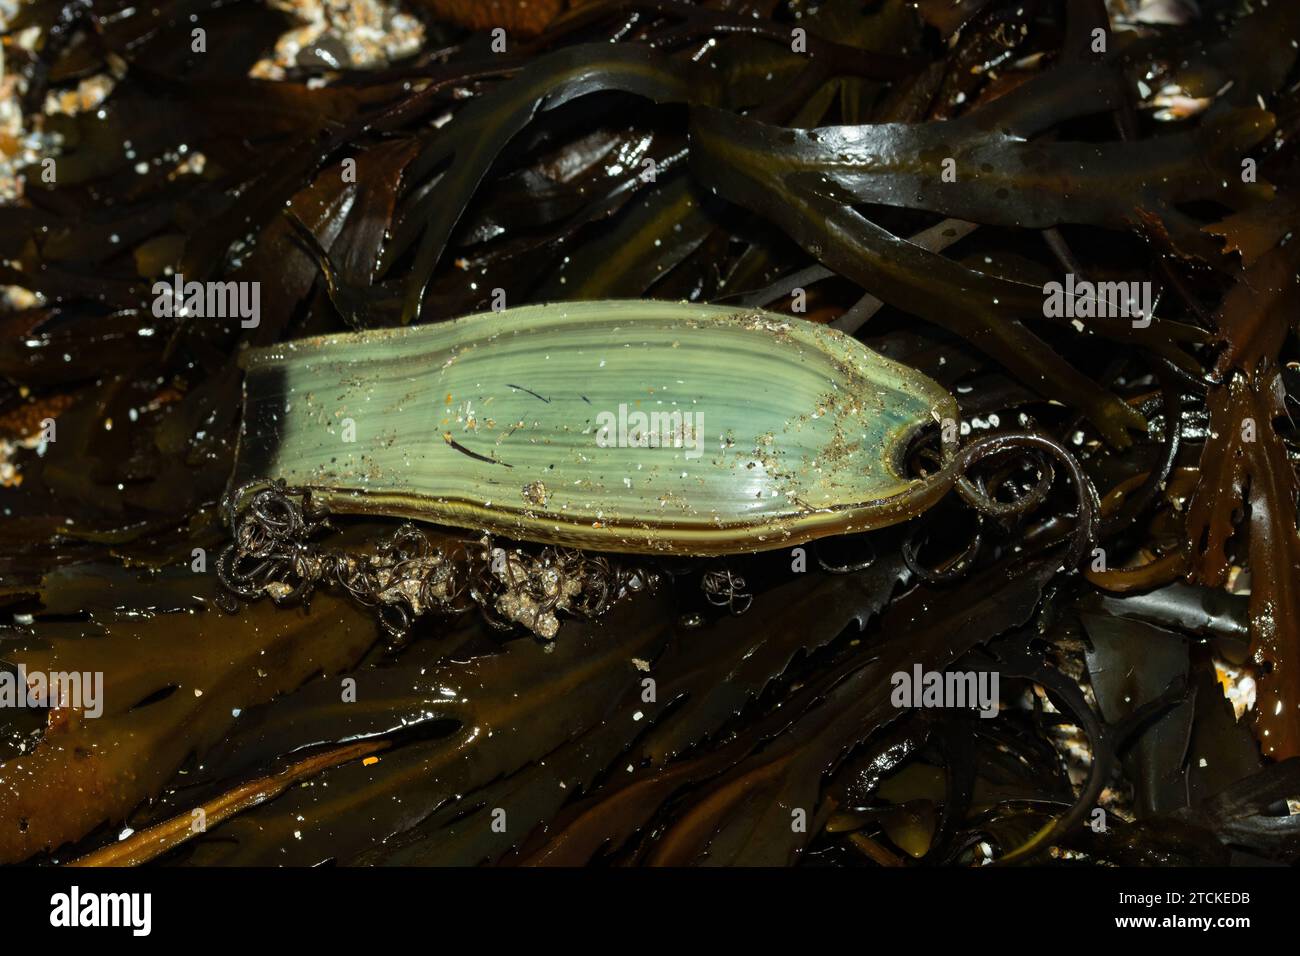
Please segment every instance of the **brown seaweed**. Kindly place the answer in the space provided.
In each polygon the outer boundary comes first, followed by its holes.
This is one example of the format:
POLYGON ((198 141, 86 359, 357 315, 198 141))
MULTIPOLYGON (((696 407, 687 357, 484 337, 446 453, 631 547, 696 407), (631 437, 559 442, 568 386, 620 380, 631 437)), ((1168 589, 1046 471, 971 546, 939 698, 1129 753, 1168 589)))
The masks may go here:
MULTIPOLYGON (((1094 0, 678 2, 415 3, 423 45, 356 69, 323 40, 270 80, 249 76, 293 20, 265 3, 35 0, 6 25, 5 67, 17 77, 22 120, 42 149, 0 212, 0 658, 6 670, 103 672, 104 715, 68 706, 0 711, 0 861, 47 864, 688 865, 976 866, 987 863, 1202 865, 1300 860, 1300 646, 1297 407, 1298 5, 1209 2, 1179 24, 1118 23, 1094 0), (908 466, 921 476, 965 447, 962 491, 900 528, 728 560, 679 557, 636 570, 599 555, 621 599, 586 617, 560 609, 551 642, 495 615, 459 614, 482 570, 459 564, 446 613, 404 620, 396 647, 368 613, 330 589, 220 611, 217 557, 231 538, 223 513, 240 425, 241 352, 318 334, 434 322, 497 307, 609 297, 750 304, 832 325, 941 382, 962 408, 956 434, 916 446, 908 466), (997 716, 891 703, 892 676, 914 668, 1000 678, 997 716), (185 279, 260 284, 260 318, 155 314, 154 282, 185 279), (1146 286, 1152 314, 1048 315, 1044 287, 1065 278, 1146 286), (74 112, 44 107, 102 79, 108 95, 74 112), (206 807, 206 830, 183 825, 206 807)), ((397 540, 398 523, 330 517, 325 545, 341 553, 397 540)), ((419 532, 447 549, 482 547, 480 539, 426 525, 419 532)))

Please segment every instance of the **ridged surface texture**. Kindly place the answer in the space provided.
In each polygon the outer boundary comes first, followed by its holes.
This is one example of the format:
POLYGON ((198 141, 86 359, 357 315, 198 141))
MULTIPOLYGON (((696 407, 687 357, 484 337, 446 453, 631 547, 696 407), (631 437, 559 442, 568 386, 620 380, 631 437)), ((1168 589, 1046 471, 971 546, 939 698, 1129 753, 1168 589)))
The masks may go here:
POLYGON ((918 514, 948 489, 945 479, 910 480, 900 475, 902 455, 918 430, 958 414, 954 400, 932 380, 824 326, 758 310, 653 301, 617 301, 530 306, 430 325, 308 339, 252 352, 245 358, 245 414, 233 487, 254 480, 284 479, 290 487, 309 488, 335 512, 388 514, 596 551, 709 555, 765 550, 890 524, 918 514))

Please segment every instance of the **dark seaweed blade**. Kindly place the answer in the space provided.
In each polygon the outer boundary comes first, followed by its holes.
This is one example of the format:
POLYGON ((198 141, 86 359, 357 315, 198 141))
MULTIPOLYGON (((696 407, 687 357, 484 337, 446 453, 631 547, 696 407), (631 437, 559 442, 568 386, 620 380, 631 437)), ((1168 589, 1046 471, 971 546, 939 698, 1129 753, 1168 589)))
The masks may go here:
MULTIPOLYGON (((1262 363, 1275 364, 1287 334, 1295 328, 1300 310, 1300 285, 1295 278, 1300 267, 1300 241, 1283 241, 1242 270, 1236 283, 1224 298, 1215 321, 1227 342, 1214 367, 1214 374, 1222 379, 1236 369, 1251 375, 1262 363)), ((1300 217, 1293 213, 1286 219, 1284 208, 1277 210, 1279 227, 1288 231, 1300 223, 1300 217)))
POLYGON ((1263 183, 1244 185, 1240 177, 1241 157, 1273 130, 1273 116, 1260 109, 1220 114, 1193 131, 1143 141, 1098 144, 1027 140, 1001 129, 984 129, 979 110, 963 120, 925 123, 826 127, 808 130, 787 130, 765 125, 743 129, 784 172, 788 187, 818 194, 845 205, 869 203, 925 210, 982 224, 1041 229, 1068 223, 1124 229, 1138 223, 1138 210, 1158 217, 1177 239, 1187 233, 1186 218, 1176 211, 1180 204, 1212 199, 1234 209, 1272 198, 1272 188, 1263 183), (944 163, 950 163, 952 179, 944 179, 944 163), (1197 164, 1187 163, 1188 154, 1198 156, 1197 164))
POLYGON ((755 124, 723 112, 697 108, 692 133, 692 169, 718 193, 772 219, 816 258, 885 301, 954 331, 997 360, 1040 393, 1084 409, 1095 426, 1117 447, 1129 445, 1128 431, 1146 427, 1140 415, 1071 366, 1017 318, 1043 314, 1042 289, 976 272, 889 233, 849 206, 799 188, 786 179, 792 168, 770 155, 755 124))
MULTIPOLYGON (((500 653, 445 660, 424 668, 418 657, 400 664, 392 674, 356 672, 357 700, 371 700, 354 712, 342 701, 338 683, 309 692, 301 701, 287 700, 287 715, 305 707, 311 723, 331 722, 334 733, 373 728, 372 715, 398 715, 414 707, 421 720, 452 724, 453 730, 393 747, 374 765, 347 764, 323 775, 320 786, 292 791, 277 801, 221 826, 195 848, 192 862, 314 864, 333 859, 345 860, 415 825, 442 806, 541 759, 588 728, 616 718, 627 740, 641 729, 631 717, 640 682, 634 659, 654 659, 669 635, 663 617, 650 612, 654 602, 633 601, 602 623, 565 623, 552 646, 526 639, 510 641, 500 653)), ((509 826, 498 835, 500 852, 523 834, 509 826)), ((526 819, 527 808, 518 808, 519 825, 526 819)))
POLYGON ((1300 753, 1300 677, 1293 663, 1300 648, 1300 597, 1294 584, 1300 575, 1300 533, 1296 525, 1296 510, 1300 495, 1300 482, 1275 422, 1284 415, 1275 374, 1252 382, 1240 377, 1210 393, 1211 432, 1201 455, 1202 479, 1187 510, 1187 543, 1198 582, 1221 587, 1229 574, 1228 540, 1245 529, 1252 577, 1250 601, 1250 629, 1252 652, 1267 667, 1260 677, 1255 715, 1263 752, 1280 760, 1300 753), (1249 518, 1242 528, 1237 527, 1242 506, 1249 505, 1249 518))
POLYGON ((1247 720, 1237 720, 1231 703, 1224 698, 1213 663, 1203 660, 1197 664, 1195 676, 1195 708, 1186 755, 1187 804, 1195 805, 1258 772, 1263 766, 1258 747, 1247 720))
POLYGON ((455 225, 499 152, 535 115, 591 93, 612 90, 633 93, 658 102, 709 103, 718 97, 715 78, 689 61, 675 60, 637 47, 580 45, 541 57, 500 88, 470 104, 456 116, 446 131, 433 134, 410 166, 411 183, 394 236, 384 250, 383 272, 419 238, 414 254, 402 320, 409 323, 419 314, 423 293, 455 225))
POLYGON ((1021 568, 1014 587, 1001 593, 1001 600, 989 601, 987 580, 1004 578, 1007 569, 997 567, 964 583, 956 592, 941 593, 922 586, 894 605, 879 622, 883 639, 869 644, 811 687, 805 698, 811 705, 788 730, 760 752, 749 757, 692 799, 691 805, 680 812, 650 853, 647 861, 658 864, 767 865, 789 864, 802 851, 830 808, 821 801, 821 776, 837 767, 852 746, 896 719, 900 712, 890 702, 894 674, 920 663, 923 669, 941 670, 968 648, 1026 622, 1036 609, 1045 581, 1053 574, 1058 558, 1052 557, 1021 568), (810 826, 803 828, 791 826, 794 811, 803 810, 810 826))
MULTIPOLYGON (((819 798, 821 775, 833 769, 850 747, 886 726, 899 713, 888 705, 890 675, 906 660, 940 668, 957 650, 938 637, 954 625, 979 619, 980 625, 961 630, 973 641, 1025 619, 1037 604, 1042 579, 1029 572, 1022 580, 1026 587, 990 615, 990 606, 978 603, 931 605, 929 589, 919 589, 907 602, 909 622, 921 611, 926 637, 910 648, 904 640, 872 637, 794 692, 779 709, 764 711, 762 718, 711 750, 659 763, 672 753, 679 731, 671 713, 639 749, 651 759, 630 763, 633 773, 615 776, 562 817, 562 825, 524 849, 518 860, 532 864, 582 863, 604 848, 615 849, 660 818, 665 828, 660 838, 634 852, 636 859, 663 864, 698 862, 745 864, 789 863, 807 845, 830 809, 819 798), (807 828, 791 827, 796 810, 809 822, 807 828), (679 807, 667 802, 679 792, 690 794, 679 807)), ((693 711, 701 717, 729 698, 731 692, 715 688, 693 711)), ((897 633, 897 622, 882 621, 881 634, 897 633)), ((963 597, 973 597, 981 586, 974 582, 963 597)))
POLYGON ((73 608, 91 612, 96 634, 65 622, 37 623, 23 640, 5 644, 4 660, 38 673, 71 672, 103 674, 103 715, 89 720, 72 708, 51 711, 48 728, 31 752, 0 764, 0 779, 9 795, 0 806, 0 860, 13 863, 77 840, 102 823, 118 823, 143 800, 157 795, 191 754, 203 752, 225 734, 239 710, 288 691, 318 671, 333 672, 352 667, 377 636, 372 622, 352 605, 328 596, 314 606, 312 615, 284 614, 267 602, 223 623, 210 604, 214 578, 182 570, 165 581, 118 579, 115 588, 85 586, 98 575, 93 567, 52 574, 43 586, 49 607, 57 614, 73 608), (146 612, 161 601, 160 584, 174 595, 158 612, 146 612), (227 633, 221 642, 210 639, 218 629, 227 633), (118 601, 131 610, 116 613, 118 601), (74 598, 61 593, 75 587, 74 598))
MULTIPOLYGON (((902 565, 894 560, 882 561, 863 573, 830 577, 819 575, 786 584, 756 598, 752 610, 773 623, 770 629, 755 630, 744 617, 724 619, 707 628, 678 631, 678 638, 646 673, 654 682, 654 699, 636 701, 647 729, 630 753, 606 750, 603 780, 584 800, 569 807, 549 829, 554 834, 517 847, 510 860, 531 865, 586 862, 603 849, 613 850, 625 843, 682 788, 705 781, 730 767, 789 720, 786 714, 769 716, 759 734, 747 733, 736 743, 718 735, 779 680, 785 680, 800 658, 813 655, 841 634, 845 624, 855 622, 860 631, 891 594, 899 580, 902 565), (699 757, 679 759, 692 748, 706 748, 699 757), (813 626, 806 625, 813 606, 826 612, 811 618, 813 626), (711 738, 718 738, 713 749, 706 749, 711 738)), ((396 856, 396 860, 431 862, 447 860, 442 841, 465 830, 455 820, 435 821, 397 842, 412 845, 396 856)), ((584 739, 576 744, 595 751, 595 744, 584 739)), ((593 735, 598 742, 609 735, 602 730, 593 735)))
POLYGON ((599 241, 588 243, 565 260, 542 284, 537 294, 542 301, 641 297, 660 279, 694 252, 718 226, 704 208, 710 198, 684 172, 643 201, 633 201, 631 209, 599 241))
MULTIPOLYGON (((1101 713, 1107 722, 1115 725, 1161 694, 1173 680, 1187 680, 1190 668, 1188 641, 1179 635, 1140 623, 1107 616, 1085 615, 1083 619, 1092 648, 1088 655, 1088 670, 1101 713)), ((1179 809, 1187 804, 1186 782, 1183 778, 1183 761, 1191 728, 1194 706, 1189 700, 1169 710, 1141 735, 1124 758, 1132 765, 1131 777, 1135 786, 1135 813, 1142 818, 1179 809)))
POLYGON ((1300 818, 1285 812, 1286 803, 1300 786, 1300 758, 1291 758, 1278 763, 1272 764, 1224 789, 1176 816, 1179 821, 1198 825, 1215 834, 1226 844, 1245 847, 1269 858, 1286 859, 1294 855, 1300 847, 1300 818))
MULTIPOLYGON (((703 653, 663 655, 668 635, 624 622, 654 620, 645 610, 620 615, 598 626, 564 625, 550 653, 529 642, 511 641, 500 655, 438 661, 433 647, 417 645, 395 665, 357 674, 357 705, 340 702, 336 683, 316 684, 269 708, 224 746, 212 772, 218 776, 279 751, 393 731, 399 745, 381 759, 387 764, 420 758, 419 767, 444 766, 441 777, 403 796, 409 818, 383 847, 363 856, 367 862, 473 863, 500 856, 619 761, 645 762, 647 756, 624 756, 633 741, 656 728, 643 753, 666 761, 673 751, 715 733, 786 670, 796 653, 810 653, 839 634, 846 620, 865 621, 892 591, 900 572, 897 563, 856 577, 809 576, 759 599, 761 606, 788 617, 791 626, 755 633, 744 618, 724 619, 712 628, 677 632, 677 641, 689 641, 703 653), (543 718, 557 728, 537 765, 521 758, 538 738, 522 729, 543 718), (454 724, 456 731, 441 730, 436 742, 400 745, 404 735, 415 734, 425 725, 454 724), (835 608, 810 632, 794 624, 812 606, 835 608), (720 688, 708 663, 722 657, 733 662, 731 678, 720 688), (491 810, 508 805, 509 830, 503 834, 491 828, 491 810), (599 674, 604 676, 580 695, 566 690, 599 674), (646 679, 652 680, 654 700, 646 700, 646 679), (583 716, 601 707, 599 722, 583 716), (544 659, 548 681, 537 668, 544 659), (577 737, 577 727, 593 728, 577 737)), ((312 800, 312 817, 333 841, 358 805, 312 800)), ((381 777, 363 805, 383 808, 391 779, 381 777)), ((342 860, 368 848, 350 841, 337 848, 342 860)))
POLYGON ((671 720, 659 722, 638 746, 636 764, 666 765, 719 730, 772 682, 791 667, 798 655, 814 655, 852 623, 860 633, 875 618, 907 575, 901 557, 893 555, 876 559, 868 569, 854 574, 787 583, 761 596, 750 610, 771 626, 756 630, 743 616, 723 619, 707 631, 689 635, 673 644, 656 667, 660 670, 658 712, 671 712, 671 720))

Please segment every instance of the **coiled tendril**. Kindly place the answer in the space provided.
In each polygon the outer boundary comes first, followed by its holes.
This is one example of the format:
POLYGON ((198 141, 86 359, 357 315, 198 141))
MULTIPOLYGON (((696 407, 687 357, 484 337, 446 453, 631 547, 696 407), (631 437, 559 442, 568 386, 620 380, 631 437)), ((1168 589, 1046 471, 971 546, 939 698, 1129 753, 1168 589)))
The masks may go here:
POLYGON ((962 500, 977 512, 976 530, 962 552, 950 560, 942 571, 922 566, 917 557, 927 531, 921 522, 903 542, 902 555, 911 573, 926 583, 946 583, 965 575, 974 565, 983 545, 987 522, 992 519, 1006 526, 1039 508, 1047 499, 1054 484, 1058 465, 1069 477, 1077 498, 1077 516, 1063 565, 1068 569, 1076 568, 1093 545, 1099 533, 1100 502, 1095 488, 1072 453, 1052 436, 1035 432, 985 434, 960 447, 954 442, 943 440, 939 459, 936 463, 933 451, 922 449, 917 455, 941 466, 934 478, 948 477, 962 500), (1035 466, 1039 476, 1031 487, 1012 501, 997 499, 998 491, 1010 485, 1010 476, 1027 462, 1035 466), (993 477, 971 477, 976 466, 990 462, 1003 464, 993 477))

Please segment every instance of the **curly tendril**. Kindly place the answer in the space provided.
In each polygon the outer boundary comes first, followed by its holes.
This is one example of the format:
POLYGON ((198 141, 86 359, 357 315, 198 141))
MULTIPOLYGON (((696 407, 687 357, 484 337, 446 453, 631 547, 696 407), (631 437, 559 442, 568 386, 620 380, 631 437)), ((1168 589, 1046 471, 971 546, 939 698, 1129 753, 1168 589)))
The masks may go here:
MULTIPOLYGON (((1100 501, 1096 489, 1073 454, 1059 441, 1046 434, 1033 432, 991 434, 979 437, 959 448, 950 442, 943 442, 943 473, 953 478, 954 487, 963 501, 984 517, 1006 521, 1024 516, 1040 507, 1048 497, 1055 478, 1053 462, 1059 465, 1069 478, 1076 495, 1077 515, 1064 565, 1069 570, 1076 569, 1099 536, 1100 501), (1038 465, 1039 479, 1029 491, 1011 502, 997 500, 985 482, 970 476, 974 468, 984 462, 1010 457, 1028 458, 1038 465)), ((957 567, 969 567, 978 551, 980 535, 979 530, 965 553, 957 559, 957 567)), ((905 559, 910 553, 909 568, 914 564, 916 548, 908 545, 904 550, 905 559)))
POLYGON ((217 602, 230 614, 238 609, 238 600, 252 601, 266 596, 279 606, 306 605, 319 587, 334 590, 375 611, 377 621, 392 645, 404 643, 416 619, 428 613, 455 615, 477 607, 491 626, 504 630, 520 625, 547 639, 555 635, 559 613, 585 619, 599 618, 623 596, 653 586, 656 576, 572 549, 548 547, 535 554, 495 546, 489 537, 437 546, 425 531, 410 522, 354 553, 320 546, 311 539, 329 528, 327 513, 306 490, 290 489, 281 480, 267 487, 243 486, 226 500, 225 514, 234 538, 217 559, 217 574, 224 589, 217 602), (236 505, 250 501, 241 512, 236 505))

